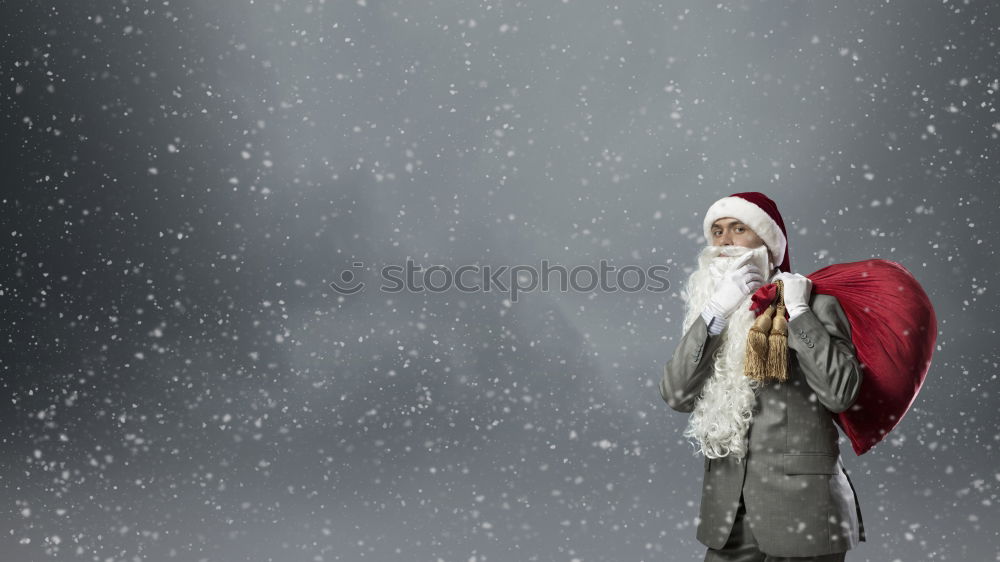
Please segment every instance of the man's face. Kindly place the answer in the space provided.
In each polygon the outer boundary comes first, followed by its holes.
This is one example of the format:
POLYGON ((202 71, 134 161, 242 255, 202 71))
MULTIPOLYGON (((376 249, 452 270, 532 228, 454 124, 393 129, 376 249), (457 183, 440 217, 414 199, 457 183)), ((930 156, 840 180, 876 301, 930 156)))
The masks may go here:
POLYGON ((750 248, 757 248, 764 244, 763 240, 747 226, 738 220, 730 217, 726 217, 716 220, 711 227, 711 245, 720 246, 735 245, 750 248))

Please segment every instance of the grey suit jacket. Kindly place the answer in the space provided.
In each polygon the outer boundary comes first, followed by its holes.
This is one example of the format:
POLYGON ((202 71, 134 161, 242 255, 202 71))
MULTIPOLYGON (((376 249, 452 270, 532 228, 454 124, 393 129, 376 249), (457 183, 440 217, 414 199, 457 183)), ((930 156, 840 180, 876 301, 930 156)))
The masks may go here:
MULTIPOLYGON (((810 309, 789 322, 789 377, 784 383, 770 382, 760 388, 748 434, 748 454, 740 463, 729 457, 705 460, 697 539, 708 547, 720 549, 726 542, 733 525, 742 492, 750 527, 762 551, 773 556, 799 557, 814 556, 846 551, 866 539, 858 498, 847 475, 838 444, 839 435, 831 413, 844 411, 854 403, 863 377, 851 340, 849 323, 836 297, 813 293, 810 298, 810 309)), ((691 412, 702 389, 713 372, 713 355, 720 346, 722 337, 709 335, 705 321, 700 316, 683 336, 673 357, 667 362, 660 384, 661 397, 676 411, 691 412)))

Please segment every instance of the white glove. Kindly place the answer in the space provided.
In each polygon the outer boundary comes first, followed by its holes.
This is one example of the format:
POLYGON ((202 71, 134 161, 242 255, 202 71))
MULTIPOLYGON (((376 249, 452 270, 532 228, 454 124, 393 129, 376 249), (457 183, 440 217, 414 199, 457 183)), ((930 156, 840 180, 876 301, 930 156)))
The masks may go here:
POLYGON ((774 279, 783 281, 783 293, 785 306, 788 312, 790 321, 804 312, 810 309, 808 304, 810 295, 812 288, 812 281, 803 275, 783 272, 774 279))
POLYGON ((715 317, 727 319, 743 299, 761 287, 764 283, 764 279, 758 267, 752 264, 745 263, 753 256, 748 253, 732 264, 717 284, 715 291, 706 306, 705 312, 715 317))

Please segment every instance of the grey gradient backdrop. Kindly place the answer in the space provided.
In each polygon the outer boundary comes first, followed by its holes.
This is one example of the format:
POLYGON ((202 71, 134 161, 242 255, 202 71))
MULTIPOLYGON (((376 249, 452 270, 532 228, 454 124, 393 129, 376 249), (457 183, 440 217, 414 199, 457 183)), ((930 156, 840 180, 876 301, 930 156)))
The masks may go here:
POLYGON ((860 458, 841 442, 862 506, 868 537, 849 561, 1000 560, 996 326, 999 21, 989 2, 491 2, 423 1, 23 2, 0 3, 0 139, 2 146, 3 351, 0 366, 0 550, 5 560, 458 560, 699 560, 705 550, 694 538, 703 464, 679 434, 687 419, 663 403, 655 385, 680 336, 680 289, 701 243, 699 221, 710 202, 735 191, 761 190, 776 200, 788 226, 793 270, 805 274, 832 263, 879 257, 901 262, 923 283, 939 314, 938 347, 923 392, 891 438, 860 458), (498 293, 386 293, 373 289, 341 299, 326 285, 361 260, 369 283, 379 267, 410 258, 422 265, 525 264, 669 266, 667 293, 532 292, 511 303, 498 293))

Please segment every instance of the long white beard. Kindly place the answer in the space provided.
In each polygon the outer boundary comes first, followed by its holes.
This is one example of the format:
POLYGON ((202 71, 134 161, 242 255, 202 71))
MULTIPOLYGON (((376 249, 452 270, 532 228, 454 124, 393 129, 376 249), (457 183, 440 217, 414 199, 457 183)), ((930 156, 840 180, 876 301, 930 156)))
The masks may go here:
MULTIPOLYGON (((744 375, 744 365, 747 337, 756 315, 750 309, 751 295, 746 295, 729 318, 726 326, 719 336, 724 339, 712 358, 714 372, 706 383, 691 415, 684 436, 692 439, 698 451, 711 459, 731 455, 738 460, 746 456, 748 429, 752 421, 756 395, 761 383, 744 375)), ((707 246, 699 253, 697 269, 690 275, 682 294, 686 306, 683 330, 685 334, 701 314, 722 275, 734 261, 746 253, 754 253, 750 263, 756 264, 768 283, 780 272, 772 266, 766 245, 755 249, 733 246, 707 246)))

